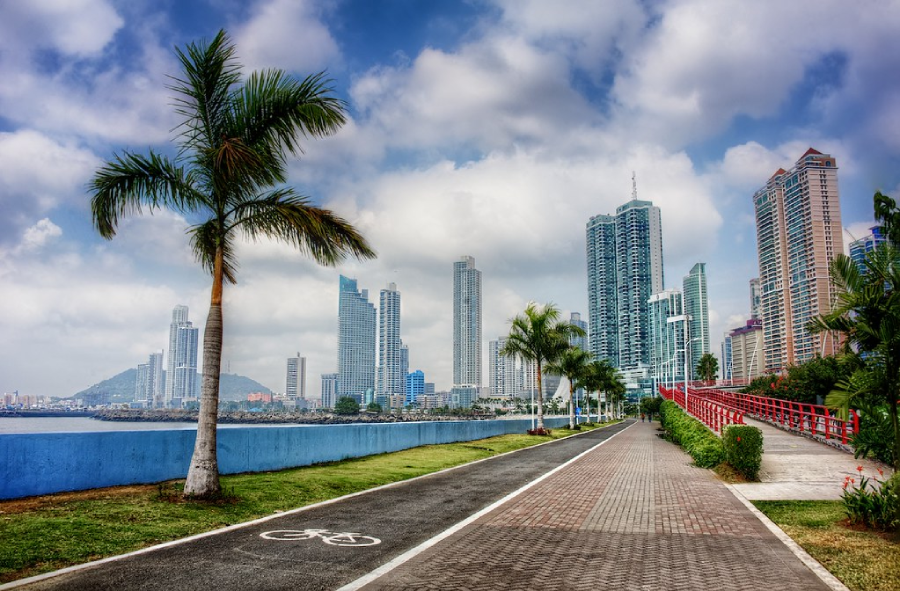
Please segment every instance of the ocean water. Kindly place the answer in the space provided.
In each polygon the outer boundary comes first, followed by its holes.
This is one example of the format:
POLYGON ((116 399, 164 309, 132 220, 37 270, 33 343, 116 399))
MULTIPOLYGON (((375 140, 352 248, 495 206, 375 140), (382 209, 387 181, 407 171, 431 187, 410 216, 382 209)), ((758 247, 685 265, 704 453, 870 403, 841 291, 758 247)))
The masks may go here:
MULTIPOLYGON (((88 417, 0 417, 0 434, 11 433, 81 432, 117 431, 173 430, 186 429, 196 430, 197 424, 193 422, 171 422, 107 421, 99 420, 88 417)), ((221 424, 218 428, 258 427, 262 428, 291 426, 296 427, 302 427, 307 425, 273 424, 221 424)))

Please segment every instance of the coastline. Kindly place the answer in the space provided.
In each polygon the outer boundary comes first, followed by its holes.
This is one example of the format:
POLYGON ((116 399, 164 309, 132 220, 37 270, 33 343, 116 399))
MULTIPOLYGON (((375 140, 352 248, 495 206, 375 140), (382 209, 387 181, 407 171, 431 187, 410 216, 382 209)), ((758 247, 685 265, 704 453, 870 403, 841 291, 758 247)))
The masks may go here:
MULTIPOLYGON (((481 417, 440 416, 424 415, 362 414, 345 416, 341 415, 292 412, 250 412, 238 411, 218 414, 218 424, 322 424, 389 423, 405 422, 473 420, 481 417)), ((198 411, 167 409, 110 409, 97 411, 88 416, 98 420, 120 422, 198 422, 198 411)), ((71 416, 65 413, 60 416, 71 416)))

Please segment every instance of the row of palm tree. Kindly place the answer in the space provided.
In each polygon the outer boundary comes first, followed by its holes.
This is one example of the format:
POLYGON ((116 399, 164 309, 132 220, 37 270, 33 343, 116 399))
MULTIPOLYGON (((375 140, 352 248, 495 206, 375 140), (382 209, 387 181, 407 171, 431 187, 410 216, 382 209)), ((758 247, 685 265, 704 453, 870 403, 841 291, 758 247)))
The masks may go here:
POLYGON ((585 335, 584 330, 576 325, 560 320, 560 311, 551 303, 541 306, 532 302, 528 304, 524 312, 511 320, 511 328, 505 344, 500 352, 502 356, 515 357, 535 365, 537 388, 537 422, 536 429, 540 434, 544 429, 542 373, 564 376, 569 382, 569 427, 575 428, 574 393, 580 387, 589 392, 607 392, 607 399, 624 394, 625 388, 615 368, 606 360, 597 360, 589 353, 571 344, 572 337, 585 335))

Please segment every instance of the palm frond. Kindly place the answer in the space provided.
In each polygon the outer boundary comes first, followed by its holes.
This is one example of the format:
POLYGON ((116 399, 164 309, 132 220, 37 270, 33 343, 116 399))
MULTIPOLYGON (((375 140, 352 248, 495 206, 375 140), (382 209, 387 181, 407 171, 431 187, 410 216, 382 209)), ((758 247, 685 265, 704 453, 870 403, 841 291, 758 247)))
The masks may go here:
POLYGON ((204 206, 205 202, 202 194, 194 189, 192 175, 166 158, 151 151, 147 156, 127 152, 118 156, 97 170, 88 187, 93 194, 91 201, 91 209, 94 226, 103 237, 108 239, 114 237, 120 217, 142 212, 144 205, 151 210, 162 207, 182 212, 192 211, 204 206))
POLYGON ((296 195, 291 188, 282 188, 271 192, 265 196, 238 204, 230 215, 234 223, 228 230, 239 231, 252 240, 262 236, 289 243, 306 253, 322 265, 333 266, 349 255, 359 258, 373 258, 377 255, 361 234, 348 222, 329 210, 313 206, 307 198, 296 195))
POLYGON ((225 123, 230 119, 231 101, 231 88, 241 80, 240 66, 235 55, 235 47, 224 30, 220 30, 213 40, 189 44, 184 51, 176 48, 176 53, 182 66, 183 77, 174 77, 170 89, 177 93, 175 100, 176 112, 185 117, 181 125, 182 149, 202 153, 218 144, 224 134, 225 123))

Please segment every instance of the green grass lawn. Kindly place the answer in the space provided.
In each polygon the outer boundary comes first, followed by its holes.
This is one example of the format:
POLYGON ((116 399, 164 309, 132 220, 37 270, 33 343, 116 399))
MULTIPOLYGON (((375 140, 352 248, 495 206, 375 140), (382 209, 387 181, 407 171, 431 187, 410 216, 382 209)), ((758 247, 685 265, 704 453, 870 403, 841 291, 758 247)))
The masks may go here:
POLYGON ((900 587, 900 536, 867 531, 847 525, 842 501, 753 501, 755 505, 813 557, 853 591, 897 591, 900 587))
POLYGON ((142 548, 319 502, 564 437, 574 433, 566 429, 555 429, 550 436, 507 435, 469 442, 421 447, 398 452, 275 472, 222 476, 221 481, 226 497, 218 503, 184 502, 178 493, 179 481, 155 485, 117 487, 0 502, 0 583, 6 582, 142 548))

